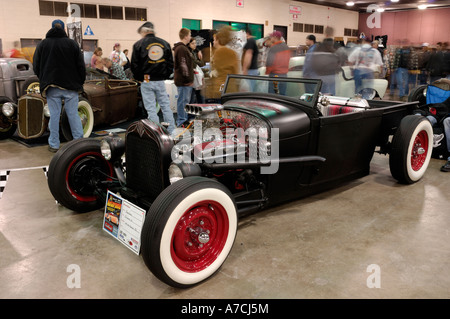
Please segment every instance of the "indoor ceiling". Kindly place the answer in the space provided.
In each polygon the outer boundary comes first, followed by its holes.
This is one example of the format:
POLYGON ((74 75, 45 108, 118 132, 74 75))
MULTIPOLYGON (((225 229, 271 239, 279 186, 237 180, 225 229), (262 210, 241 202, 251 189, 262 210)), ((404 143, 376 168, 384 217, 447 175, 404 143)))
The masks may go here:
POLYGON ((384 8, 386 11, 399 10, 406 10, 417 9, 420 4, 425 4, 429 8, 437 8, 450 7, 450 0, 400 0, 397 2, 387 1, 353 0, 354 6, 347 6, 346 4, 350 0, 338 0, 334 1, 328 0, 314 0, 306 1, 296 0, 299 2, 304 2, 322 5, 331 7, 335 7, 340 8, 362 12, 366 12, 369 5, 374 4, 384 8))

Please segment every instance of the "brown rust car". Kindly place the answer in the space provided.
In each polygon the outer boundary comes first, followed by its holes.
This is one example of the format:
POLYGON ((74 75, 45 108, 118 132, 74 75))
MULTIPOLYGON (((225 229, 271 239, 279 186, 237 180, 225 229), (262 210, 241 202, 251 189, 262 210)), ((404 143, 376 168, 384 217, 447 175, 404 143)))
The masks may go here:
MULTIPOLYGON (((88 70, 88 79, 83 86, 84 92, 80 93, 78 108, 78 112, 83 124, 84 137, 89 137, 94 127, 104 125, 114 125, 135 118, 138 101, 139 88, 137 82, 129 80, 123 80, 113 79, 106 73, 93 70, 88 70)), ((39 89, 36 89, 19 98, 17 104, 10 102, 3 104, 0 115, 3 117, 3 123, 7 126, 0 130, 0 139, 5 139, 10 137, 17 131, 19 137, 26 139, 36 138, 41 136, 47 131, 50 114, 46 100, 39 92, 39 89)), ((61 115, 61 123, 60 128, 62 137, 66 140, 72 140, 71 130, 66 113, 63 108, 61 115)))

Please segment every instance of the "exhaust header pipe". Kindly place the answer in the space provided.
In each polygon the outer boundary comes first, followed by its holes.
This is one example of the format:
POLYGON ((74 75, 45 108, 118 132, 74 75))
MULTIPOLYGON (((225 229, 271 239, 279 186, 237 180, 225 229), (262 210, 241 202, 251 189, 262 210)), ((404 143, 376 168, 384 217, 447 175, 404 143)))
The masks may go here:
POLYGON ((330 105, 338 105, 355 107, 360 108, 369 109, 370 107, 369 103, 364 99, 358 96, 356 96, 352 98, 345 97, 327 96, 319 96, 319 98, 318 102, 325 106, 330 105))
POLYGON ((224 109, 223 105, 219 104, 186 104, 185 109, 186 113, 199 116, 212 113, 224 109))

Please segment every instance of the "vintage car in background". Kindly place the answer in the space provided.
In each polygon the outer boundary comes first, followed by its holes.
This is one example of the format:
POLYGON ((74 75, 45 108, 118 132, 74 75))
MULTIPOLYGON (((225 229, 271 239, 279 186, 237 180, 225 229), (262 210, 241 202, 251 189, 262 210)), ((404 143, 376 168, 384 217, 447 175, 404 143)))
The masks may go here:
MULTIPOLYGON (((19 97, 25 95, 28 91, 33 89, 39 85, 38 79, 33 70, 33 66, 31 62, 25 59, 15 58, 0 58, 0 111, 4 103, 16 103, 19 97)), ((0 112, 0 137, 8 135, 11 129, 15 130, 12 123, 0 112)))
POLYGON ((235 241, 239 217, 337 186, 341 183, 367 175, 374 152, 388 154, 391 175, 402 184, 416 183, 423 177, 430 161, 433 134, 431 124, 425 117, 414 115, 418 104, 376 100, 369 101, 359 98, 321 96, 321 80, 230 75, 222 92, 222 104, 186 105, 186 111, 197 116, 189 126, 169 135, 164 125, 156 124, 146 119, 131 123, 124 138, 112 134, 102 139, 83 139, 70 142, 60 149, 51 160, 48 173, 48 186, 55 199, 66 208, 78 212, 94 211, 105 206, 108 190, 148 211, 141 232, 141 252, 144 262, 157 278, 174 287, 188 287, 199 283, 213 275, 225 261, 235 241), (275 93, 262 93, 255 90, 273 85, 275 93), (279 89, 281 83, 288 88, 284 96, 279 89), (305 93, 305 84, 313 88, 313 93, 305 93))
MULTIPOLYGON (((129 120, 134 119, 138 102, 138 83, 134 81, 126 80, 111 79, 108 74, 94 69, 87 72, 88 80, 84 83, 83 88, 84 92, 80 93, 78 108, 78 112, 83 125, 84 137, 90 137, 94 126, 107 125, 112 125, 129 120)), ((17 131, 19 137, 26 139, 36 138, 41 136, 47 131, 49 118, 50 114, 46 100, 39 92, 39 85, 35 85, 34 88, 28 90, 27 94, 19 98, 17 104, 10 101, 2 104, 1 107, 2 126, 0 130, 0 139, 10 138, 17 131)), ((63 108, 61 115, 61 122, 60 129, 62 137, 68 141, 72 140, 72 136, 70 127, 66 113, 63 108)))
POLYGON ((15 58, 0 58, 0 97, 6 97, 12 101, 17 102, 18 98, 26 94, 29 90, 34 88, 39 85, 39 81, 33 70, 33 66, 31 62, 25 59, 15 58))

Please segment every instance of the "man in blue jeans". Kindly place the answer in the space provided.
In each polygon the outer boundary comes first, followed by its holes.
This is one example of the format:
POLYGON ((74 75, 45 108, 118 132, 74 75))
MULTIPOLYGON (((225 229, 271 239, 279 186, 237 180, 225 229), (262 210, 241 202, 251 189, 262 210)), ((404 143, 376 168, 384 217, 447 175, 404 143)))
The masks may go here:
POLYGON ((190 102, 193 90, 194 74, 194 65, 192 56, 187 46, 191 39, 191 31, 186 28, 182 28, 179 32, 180 41, 174 45, 174 83, 177 87, 178 91, 177 108, 177 126, 183 125, 189 118, 184 109, 186 105, 190 102))
POLYGON ((173 55, 169 44, 164 40, 155 36, 154 27, 153 23, 149 22, 145 22, 137 31, 143 38, 134 44, 130 67, 135 79, 141 82, 141 92, 144 105, 148 115, 148 119, 156 123, 160 122, 159 117, 156 111, 156 102, 160 105, 163 115, 164 121, 169 124, 167 129, 170 135, 175 128, 173 113, 170 107, 170 100, 166 90, 164 81, 168 79, 173 71, 173 55))
POLYGON ((83 55, 77 43, 73 40, 69 39, 64 29, 64 23, 60 20, 54 20, 52 23, 52 28, 48 31, 44 40, 40 42, 36 49, 33 59, 33 65, 34 71, 39 79, 42 95, 47 98, 50 114, 50 119, 49 123, 50 135, 48 140, 50 152, 57 152, 60 146, 59 133, 59 125, 62 106, 62 102, 64 99, 64 106, 69 122, 73 139, 79 139, 83 137, 83 129, 81 120, 78 114, 78 95, 83 89, 83 85, 86 75, 86 70, 83 55))

